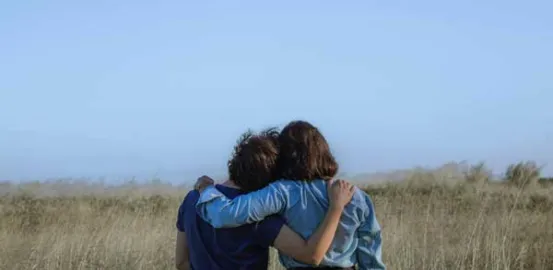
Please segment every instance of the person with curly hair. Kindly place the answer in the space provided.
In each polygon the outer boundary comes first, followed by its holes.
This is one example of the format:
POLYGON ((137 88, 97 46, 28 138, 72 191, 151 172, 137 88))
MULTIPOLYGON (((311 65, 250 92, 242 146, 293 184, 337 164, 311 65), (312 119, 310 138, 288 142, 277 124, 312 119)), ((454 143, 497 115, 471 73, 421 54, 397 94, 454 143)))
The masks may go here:
MULTIPOLYGON (((327 194, 327 183, 336 176, 339 166, 332 154, 325 138, 316 127, 306 121, 293 121, 283 128, 278 137, 278 143, 280 148, 277 166, 276 178, 267 186, 257 191, 231 198, 211 186, 204 188, 210 181, 200 183, 201 194, 196 206, 199 216, 216 228, 232 228, 261 221, 276 214, 284 218, 290 228, 305 238, 314 234, 318 225, 322 222, 332 202, 327 194)), ((342 214, 336 235, 329 249, 320 264, 328 269, 352 269, 356 266, 361 270, 386 268, 381 258, 381 229, 376 217, 373 204, 369 196, 356 187, 352 200, 345 208, 342 214)), ((297 260, 283 252, 279 252, 280 260, 287 269, 321 269, 297 260)))
MULTIPOLYGON (((270 245, 274 247, 284 254, 304 263, 312 265, 318 265, 331 244, 339 222, 342 211, 353 195, 353 186, 345 181, 337 181, 329 187, 330 206, 323 221, 315 232, 308 237, 302 237, 288 226, 283 217, 277 215, 269 216, 262 221, 234 228, 214 228, 197 215, 195 206, 200 196, 197 190, 190 191, 185 198, 179 208, 176 225, 178 230, 175 256, 177 269, 224 270, 242 269, 247 270, 267 269, 270 245)), ((258 134, 247 132, 241 136, 228 163, 228 167, 230 179, 223 184, 214 186, 213 189, 227 197, 232 198, 258 190, 268 185, 270 180, 275 178, 276 167, 278 156, 278 132, 272 128, 258 134)))

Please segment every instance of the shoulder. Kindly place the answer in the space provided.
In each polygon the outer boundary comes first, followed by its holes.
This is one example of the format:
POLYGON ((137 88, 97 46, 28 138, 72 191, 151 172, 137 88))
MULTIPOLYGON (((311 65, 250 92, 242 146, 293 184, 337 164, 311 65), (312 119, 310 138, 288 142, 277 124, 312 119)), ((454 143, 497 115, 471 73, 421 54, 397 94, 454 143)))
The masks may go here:
POLYGON ((368 198, 368 194, 358 187, 355 187, 355 191, 354 194, 352 198, 352 202, 360 207, 362 207, 366 205, 366 202, 368 198))
POLYGON ((354 194, 350 203, 351 204, 347 205, 357 212, 360 216, 362 218, 366 217, 372 210, 373 208, 372 202, 368 194, 360 188, 356 187, 355 190, 354 194))
POLYGON ((180 211, 184 211, 187 207, 194 206, 198 200, 200 196, 200 193, 196 190, 190 190, 185 196, 181 203, 180 207, 180 211))
POLYGON ((301 182, 297 181, 283 179, 270 183, 269 185, 262 189, 262 190, 266 190, 272 193, 283 194, 287 194, 295 191, 300 189, 301 187, 301 182))
POLYGON ((189 191, 182 201, 179 207, 177 215, 176 227, 180 232, 184 232, 185 230, 185 222, 188 218, 187 217, 191 215, 193 212, 195 215, 195 204, 198 200, 199 196, 199 192, 195 190, 191 190, 193 191, 189 191))
POLYGON ((199 191, 195 190, 192 190, 188 192, 183 201, 184 202, 189 202, 194 201, 198 199, 200 195, 199 191))
POLYGON ((270 184, 269 186, 275 188, 282 190, 297 190, 307 188, 315 188, 319 189, 322 188, 326 189, 326 185, 327 185, 325 180, 301 181, 295 180, 281 179, 270 184))
POLYGON ((269 187, 288 188, 295 187, 299 186, 300 181, 289 180, 285 179, 280 179, 269 184, 269 187))

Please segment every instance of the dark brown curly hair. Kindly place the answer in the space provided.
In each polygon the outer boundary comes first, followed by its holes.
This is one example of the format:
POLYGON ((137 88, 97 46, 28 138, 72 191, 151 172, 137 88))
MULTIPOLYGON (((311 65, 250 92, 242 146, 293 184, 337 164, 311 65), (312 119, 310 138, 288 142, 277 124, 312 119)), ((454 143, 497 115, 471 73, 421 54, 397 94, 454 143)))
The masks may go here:
POLYGON ((243 190, 247 192, 258 190, 264 187, 276 179, 277 175, 276 170, 279 151, 278 142, 279 131, 275 128, 269 128, 256 134, 250 130, 242 134, 235 145, 234 150, 228 163, 228 173, 231 180, 243 190))
POLYGON ((318 179, 329 180, 333 178, 338 172, 339 166, 331 152, 328 144, 325 138, 317 128, 308 122, 304 121, 293 121, 283 128, 278 138, 280 149, 279 157, 277 165, 278 174, 277 178, 282 179, 310 181, 318 179))

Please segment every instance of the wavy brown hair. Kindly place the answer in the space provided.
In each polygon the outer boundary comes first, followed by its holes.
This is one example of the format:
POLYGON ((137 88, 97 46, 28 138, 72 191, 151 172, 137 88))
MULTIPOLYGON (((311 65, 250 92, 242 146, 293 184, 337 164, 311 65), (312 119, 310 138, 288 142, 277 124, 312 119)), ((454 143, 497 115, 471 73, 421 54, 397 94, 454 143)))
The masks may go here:
POLYGON ((284 179, 310 181, 318 179, 329 180, 333 178, 338 172, 339 166, 331 152, 328 144, 325 138, 317 128, 308 122, 304 121, 293 121, 284 127, 279 136, 280 153, 277 166, 278 170, 278 179, 284 179))
POLYGON ((230 159, 227 164, 229 177, 242 189, 248 192, 257 190, 264 187, 276 179, 277 173, 276 174, 278 156, 279 152, 278 141, 279 131, 275 128, 269 128, 256 134, 250 130, 242 134, 237 141, 230 159))

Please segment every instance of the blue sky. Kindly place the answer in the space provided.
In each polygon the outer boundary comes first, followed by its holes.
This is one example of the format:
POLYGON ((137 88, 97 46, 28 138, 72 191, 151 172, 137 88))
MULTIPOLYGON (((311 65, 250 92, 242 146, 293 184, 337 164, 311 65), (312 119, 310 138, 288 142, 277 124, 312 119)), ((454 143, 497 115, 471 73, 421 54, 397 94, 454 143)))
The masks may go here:
MULTIPOLYGON (((224 173, 226 160, 237 137, 248 128, 258 129, 298 119, 310 120, 323 131, 342 166, 342 171, 352 173, 437 165, 453 160, 485 161, 498 172, 511 162, 532 158, 541 164, 553 163, 553 22, 551 1, 284 1, 145 1, 126 1, 4 1, 0 6, 0 179, 41 179, 53 177, 97 177, 171 175, 173 181, 185 181, 200 173, 224 173)), ((553 173, 552 164, 544 172, 553 173)))

